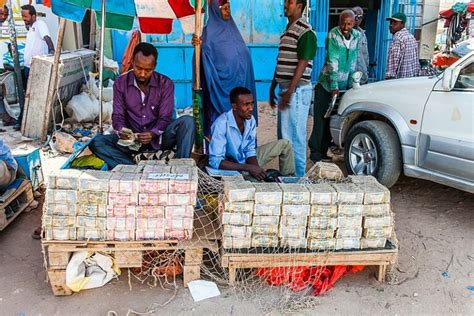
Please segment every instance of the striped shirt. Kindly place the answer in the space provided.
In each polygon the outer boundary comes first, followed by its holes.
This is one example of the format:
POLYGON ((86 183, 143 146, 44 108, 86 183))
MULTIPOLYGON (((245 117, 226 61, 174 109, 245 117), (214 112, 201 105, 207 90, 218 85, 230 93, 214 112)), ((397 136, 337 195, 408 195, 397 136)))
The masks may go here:
POLYGON ((393 40, 389 48, 388 61, 386 72, 386 79, 393 79, 415 77, 419 75, 420 70, 420 66, 418 54, 418 44, 414 36, 405 28, 404 28, 393 35, 393 40))

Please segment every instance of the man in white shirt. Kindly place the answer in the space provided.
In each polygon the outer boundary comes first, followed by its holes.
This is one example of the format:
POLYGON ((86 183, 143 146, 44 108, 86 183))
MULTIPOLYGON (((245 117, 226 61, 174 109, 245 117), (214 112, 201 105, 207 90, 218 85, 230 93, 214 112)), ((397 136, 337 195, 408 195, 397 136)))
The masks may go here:
MULTIPOLYGON (((50 54, 54 54, 54 47, 48 27, 45 22, 41 20, 37 20, 37 16, 36 9, 31 5, 23 5, 21 9, 22 18, 28 31, 24 52, 24 62, 25 66, 24 71, 24 89, 26 89, 32 57, 50 54)), ((23 111, 21 108, 21 112, 15 127, 16 131, 20 129, 23 111)))

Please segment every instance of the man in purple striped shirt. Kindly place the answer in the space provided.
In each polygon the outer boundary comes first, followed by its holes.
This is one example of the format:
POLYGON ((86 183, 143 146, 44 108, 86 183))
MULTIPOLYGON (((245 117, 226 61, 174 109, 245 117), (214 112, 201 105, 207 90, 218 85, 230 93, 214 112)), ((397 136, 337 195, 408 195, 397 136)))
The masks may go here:
POLYGON ((132 155, 148 150, 167 150, 172 149, 176 146, 176 158, 189 158, 191 154, 195 132, 195 126, 194 119, 190 116, 183 116, 173 121, 174 103, 174 85, 171 79, 154 71, 157 63, 158 52, 154 46, 148 43, 139 43, 133 53, 133 70, 123 74, 115 81, 113 89, 114 93, 113 104, 112 124, 116 133, 111 135, 98 135, 89 146, 92 152, 107 163, 111 169, 120 164, 134 164, 132 155), (133 152, 129 147, 118 145, 119 139, 127 140, 127 135, 121 132, 124 127, 132 130, 136 138, 141 145, 139 151, 133 152))
POLYGON ((418 54, 418 44, 415 38, 405 27, 407 19, 406 15, 400 12, 393 15, 393 16, 386 19, 391 22, 389 28, 392 35, 393 33, 393 39, 389 49, 388 62, 385 75, 386 79, 394 79, 414 77, 418 76, 420 71, 420 66, 418 54))

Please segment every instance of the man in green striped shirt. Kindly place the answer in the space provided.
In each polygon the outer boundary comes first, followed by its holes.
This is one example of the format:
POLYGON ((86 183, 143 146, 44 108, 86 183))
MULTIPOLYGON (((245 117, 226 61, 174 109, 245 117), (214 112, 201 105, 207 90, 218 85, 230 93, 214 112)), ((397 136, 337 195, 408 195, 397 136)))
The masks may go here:
POLYGON ((355 21, 355 13, 351 10, 346 10, 341 13, 339 20, 339 25, 330 31, 326 40, 326 48, 327 52, 325 65, 320 75, 315 91, 313 123, 313 130, 309 142, 310 152, 310 159, 315 162, 328 159, 327 152, 331 139, 329 127, 329 118, 323 118, 329 106, 331 98, 338 95, 340 90, 344 90, 349 89, 352 85, 351 76, 355 72, 358 53, 358 45, 360 37, 360 33, 354 29, 355 21))

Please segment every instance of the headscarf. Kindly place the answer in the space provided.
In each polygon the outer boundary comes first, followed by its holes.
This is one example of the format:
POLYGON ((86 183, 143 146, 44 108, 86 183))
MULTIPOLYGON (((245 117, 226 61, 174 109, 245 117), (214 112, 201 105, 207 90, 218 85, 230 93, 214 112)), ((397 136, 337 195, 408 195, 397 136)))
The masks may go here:
MULTIPOLYGON (((254 72, 250 53, 232 17, 227 21, 222 19, 219 6, 221 0, 211 0, 208 12, 209 15, 207 24, 203 31, 202 60, 206 89, 208 91, 210 100, 217 116, 231 109, 229 95, 232 89, 239 86, 248 88, 253 94, 256 104, 257 101, 254 72)), ((254 107, 254 116, 257 120, 257 106, 254 107)))

